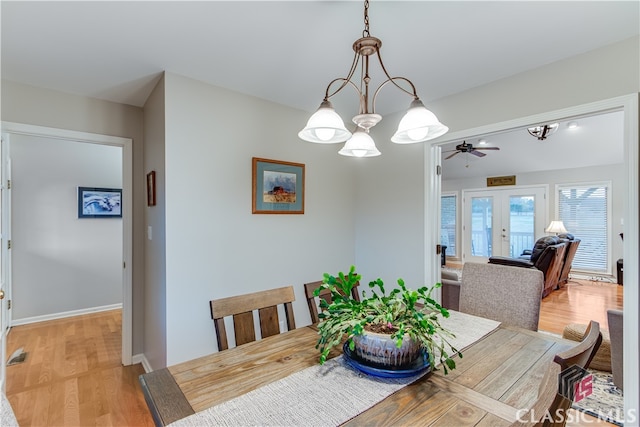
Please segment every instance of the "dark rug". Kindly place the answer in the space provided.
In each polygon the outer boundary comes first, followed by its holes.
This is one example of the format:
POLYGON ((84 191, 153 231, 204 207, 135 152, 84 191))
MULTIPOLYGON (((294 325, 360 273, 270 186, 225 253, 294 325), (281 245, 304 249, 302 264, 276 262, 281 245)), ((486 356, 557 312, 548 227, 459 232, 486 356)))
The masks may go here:
POLYGON ((624 420, 623 394, 621 390, 614 385, 611 373, 589 369, 589 371, 593 376, 593 394, 580 401, 573 404, 573 408, 616 425, 623 426, 624 420))

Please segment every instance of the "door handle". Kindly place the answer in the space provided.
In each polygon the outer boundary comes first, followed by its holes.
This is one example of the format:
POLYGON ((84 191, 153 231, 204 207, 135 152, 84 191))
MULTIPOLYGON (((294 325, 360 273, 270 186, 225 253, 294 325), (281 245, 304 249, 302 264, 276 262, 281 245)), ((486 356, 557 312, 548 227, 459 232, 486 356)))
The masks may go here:
POLYGON ((0 290, 0 300, 4 299, 5 294, 4 290, 0 290))

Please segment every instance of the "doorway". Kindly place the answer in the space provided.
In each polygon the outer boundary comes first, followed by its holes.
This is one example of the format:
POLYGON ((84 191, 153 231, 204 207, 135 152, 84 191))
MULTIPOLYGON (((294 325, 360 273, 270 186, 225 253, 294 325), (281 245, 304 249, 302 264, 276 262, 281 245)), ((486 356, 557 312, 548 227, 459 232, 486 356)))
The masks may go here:
MULTIPOLYGON (((427 207, 425 211, 426 234, 425 239, 425 278, 432 281, 438 281, 440 272, 436 249, 439 237, 439 221, 432 221, 431 218, 440 218, 440 193, 441 185, 438 172, 441 167, 441 145, 455 141, 489 133, 530 126, 534 123, 553 121, 562 118, 575 117, 610 111, 624 111, 623 131, 624 159, 624 175, 627 187, 621 190, 624 194, 624 234, 635 237, 624 240, 624 258, 637 259, 640 255, 640 245, 637 238, 640 234, 640 211, 639 196, 640 192, 639 135, 639 104, 638 93, 629 95, 605 100, 494 124, 450 133, 445 139, 435 142, 425 152, 427 207)), ((639 290, 637 284, 640 277, 637 262, 625 267, 625 282, 628 277, 634 285, 624 287, 624 341, 625 378, 631 386, 625 388, 624 401, 627 408, 637 407, 640 391, 636 379, 640 374, 640 355, 634 349, 638 348, 640 338, 636 332, 640 323, 638 312, 639 290)))
MULTIPOLYGON (((121 200, 122 222, 121 232, 122 238, 121 264, 122 268, 122 365, 131 365, 132 359, 132 226, 132 139, 124 138, 37 126, 3 122, 2 125, 3 137, 9 145, 12 137, 27 136, 44 138, 55 140, 68 141, 117 147, 121 148, 122 182, 122 196, 121 200)), ((11 284, 10 279, 6 291, 11 296, 11 284)), ((7 327, 11 326, 12 317, 9 311, 8 322, 7 327)), ((2 211, 3 219, 7 212, 2 211)))
POLYGON ((523 250, 532 248, 536 237, 542 234, 546 220, 547 205, 546 200, 546 186, 502 189, 462 191, 463 209, 463 246, 462 261, 487 262, 489 257, 494 256, 516 257, 522 254, 523 250))

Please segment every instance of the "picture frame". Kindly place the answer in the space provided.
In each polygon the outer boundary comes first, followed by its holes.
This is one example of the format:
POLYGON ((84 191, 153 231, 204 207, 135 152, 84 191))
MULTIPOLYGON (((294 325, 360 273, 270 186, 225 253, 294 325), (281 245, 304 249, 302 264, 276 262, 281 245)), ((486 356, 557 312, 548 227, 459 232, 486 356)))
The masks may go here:
POLYGON ((252 162, 252 214, 304 214, 305 182, 305 164, 260 158, 253 157, 252 162))
POLYGON ((78 187, 78 218, 122 218, 122 189, 90 187, 78 187))
POLYGON ((147 207, 156 206, 156 175, 155 171, 151 171, 146 175, 147 181, 147 207))

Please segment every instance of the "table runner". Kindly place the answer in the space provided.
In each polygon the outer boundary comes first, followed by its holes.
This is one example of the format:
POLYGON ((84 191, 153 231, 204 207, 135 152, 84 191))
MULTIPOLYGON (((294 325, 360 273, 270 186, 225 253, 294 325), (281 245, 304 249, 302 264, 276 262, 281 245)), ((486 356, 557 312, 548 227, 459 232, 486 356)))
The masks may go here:
MULTIPOLYGON (((170 424, 173 427, 228 426, 299 426, 303 425, 324 426, 335 426, 343 423, 363 412, 393 393, 423 376, 426 372, 411 377, 401 378, 382 378, 370 376, 352 368, 340 355, 322 365, 312 366, 238 397, 170 424)), ((442 326, 457 336, 449 341, 456 349, 463 350, 498 327, 500 323, 495 321, 450 310, 451 317, 441 319, 442 326)))

